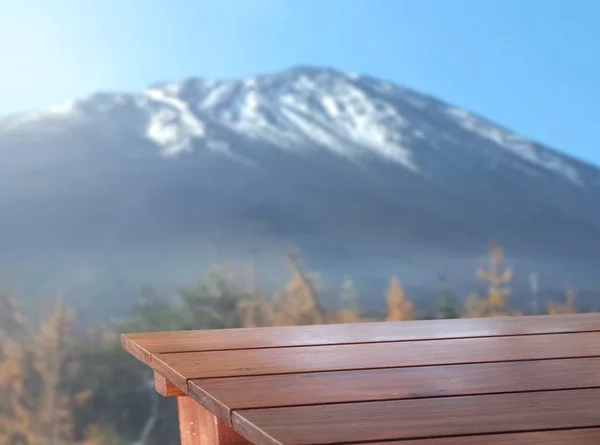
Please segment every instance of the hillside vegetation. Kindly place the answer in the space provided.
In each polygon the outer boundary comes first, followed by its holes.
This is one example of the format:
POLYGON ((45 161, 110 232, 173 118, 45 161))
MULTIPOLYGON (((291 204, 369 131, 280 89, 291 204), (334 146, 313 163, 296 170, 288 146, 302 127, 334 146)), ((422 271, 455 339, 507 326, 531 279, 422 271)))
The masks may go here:
MULTIPOLYGON (((464 299, 454 297, 444 278, 440 277, 439 299, 432 308, 417 308, 403 290, 399 276, 391 277, 385 293, 387 312, 382 318, 361 313, 359 292, 349 278, 342 283, 339 293, 339 308, 323 307, 319 299, 319 277, 302 266, 297 252, 289 251, 284 254, 292 272, 287 282, 273 295, 265 295, 261 289, 256 267, 250 266, 245 279, 236 268, 226 265, 215 267, 198 286, 181 290, 172 301, 146 288, 129 317, 76 332, 74 316, 59 297, 54 306, 40 311, 32 311, 20 306, 14 296, 0 292, 0 445, 174 445, 179 442, 174 400, 162 398, 154 390, 152 373, 122 350, 119 341, 119 332, 130 332, 340 323, 352 323, 379 320, 396 321, 431 318, 485 317, 514 316, 526 313, 507 310, 513 270, 504 266, 501 246, 492 242, 489 265, 477 271, 477 276, 489 287, 485 294, 472 293, 464 299)), ((566 289, 564 303, 548 302, 545 312, 552 315, 577 312, 575 289, 566 289)))

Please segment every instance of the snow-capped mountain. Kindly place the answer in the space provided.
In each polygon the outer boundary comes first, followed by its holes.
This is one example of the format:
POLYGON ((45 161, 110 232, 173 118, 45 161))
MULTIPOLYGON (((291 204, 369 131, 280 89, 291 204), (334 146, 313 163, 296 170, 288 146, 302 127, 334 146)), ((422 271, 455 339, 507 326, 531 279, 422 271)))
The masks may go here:
POLYGON ((137 94, 101 93, 36 112, 0 120, 0 259, 13 274, 44 276, 42 282, 60 286, 100 284, 171 282, 189 277, 193 270, 215 259, 215 248, 224 255, 249 256, 249 251, 260 250, 268 272, 278 266, 280 248, 291 244, 303 249, 310 264, 325 275, 351 274, 368 286, 395 272, 410 286, 434 287, 436 274, 443 272, 466 286, 474 284, 473 267, 484 261, 487 242, 493 238, 501 240, 524 275, 535 271, 558 287, 564 279, 575 285, 600 288, 595 272, 600 264, 600 170, 520 136, 467 111, 397 85, 366 76, 310 67, 297 67, 283 72, 241 80, 206 80, 194 78, 177 83, 157 84, 137 94))

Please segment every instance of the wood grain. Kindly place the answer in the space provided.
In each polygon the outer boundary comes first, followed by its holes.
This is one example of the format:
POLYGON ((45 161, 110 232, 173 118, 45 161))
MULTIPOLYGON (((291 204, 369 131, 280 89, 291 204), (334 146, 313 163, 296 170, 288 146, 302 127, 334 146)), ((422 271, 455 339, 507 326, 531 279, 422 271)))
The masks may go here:
POLYGON ((151 355, 155 354, 260 348, 268 348, 401 341, 446 339, 520 335, 532 335, 553 333, 594 332, 600 331, 600 313, 583 314, 549 315, 476 319, 436 320, 425 320, 394 322, 378 322, 328 325, 259 328, 139 333, 121 334, 122 347, 144 363, 149 364, 151 355))
POLYGON ((534 336, 477 338, 447 340, 339 345, 295 348, 280 348, 169 354, 158 354, 152 358, 151 366, 182 390, 187 391, 187 380, 199 378, 226 377, 346 370, 457 364, 546 359, 596 357, 600 356, 600 332, 569 334, 554 334, 534 336))
POLYGON ((161 395, 165 397, 176 397, 185 396, 188 394, 183 392, 169 381, 162 376, 156 372, 154 372, 154 382, 155 390, 161 395))
POLYGON ((524 432, 557 429, 592 427, 600 427, 600 390, 596 389, 453 397, 442 398, 295 407, 270 409, 240 410, 233 413, 233 427, 255 445, 303 445, 427 438, 496 433, 524 432))
POLYGON ((600 444, 600 428, 588 428, 584 429, 578 429, 555 431, 548 431, 528 433, 515 433, 496 435, 492 435, 431 439, 371 443, 368 445, 596 445, 600 444))
POLYGON ((231 411, 241 409, 385 400, 533 391, 600 387, 600 358, 530 361, 445 366, 384 369, 243 377, 192 380, 187 383, 190 396, 206 407, 224 421, 230 424, 231 411))
POLYGON ((250 445, 250 443, 230 427, 226 425, 218 419, 211 413, 190 398, 185 396, 177 398, 181 445, 250 445))

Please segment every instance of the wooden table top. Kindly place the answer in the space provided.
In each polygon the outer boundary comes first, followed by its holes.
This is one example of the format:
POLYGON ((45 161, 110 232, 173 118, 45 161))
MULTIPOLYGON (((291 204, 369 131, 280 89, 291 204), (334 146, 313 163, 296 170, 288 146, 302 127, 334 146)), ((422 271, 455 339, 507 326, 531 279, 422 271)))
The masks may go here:
POLYGON ((587 314, 396 322, 127 334, 121 336, 124 348, 255 445, 385 444, 390 445, 600 445, 600 313, 587 314))

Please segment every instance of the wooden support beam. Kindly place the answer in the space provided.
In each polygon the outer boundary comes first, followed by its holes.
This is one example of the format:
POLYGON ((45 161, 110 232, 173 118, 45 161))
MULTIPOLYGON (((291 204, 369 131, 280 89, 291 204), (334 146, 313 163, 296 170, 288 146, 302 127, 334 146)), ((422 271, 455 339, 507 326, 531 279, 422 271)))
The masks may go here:
POLYGON ((177 387, 163 376, 154 371, 154 380, 155 390, 161 395, 165 397, 175 397, 186 396, 187 394, 183 392, 177 387))
POLYGON ((188 396, 177 397, 179 420, 179 424, 181 439, 181 445, 251 445, 250 442, 236 432, 213 414, 198 403, 188 396))

